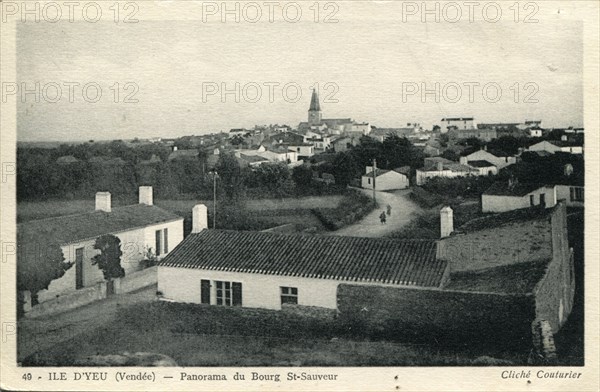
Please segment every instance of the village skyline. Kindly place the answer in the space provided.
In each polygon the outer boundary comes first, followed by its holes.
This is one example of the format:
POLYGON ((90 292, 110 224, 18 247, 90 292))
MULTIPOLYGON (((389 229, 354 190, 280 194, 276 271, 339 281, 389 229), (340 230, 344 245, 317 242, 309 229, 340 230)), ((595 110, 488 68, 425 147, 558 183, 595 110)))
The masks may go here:
POLYGON ((129 25, 117 25, 100 22, 92 26, 78 23, 39 26, 34 24, 19 26, 17 37, 18 53, 29 53, 17 58, 16 92, 5 99, 17 105, 17 140, 24 141, 131 139, 135 137, 175 137, 245 128, 258 124, 287 124, 293 127, 304 118, 312 87, 319 85, 322 98, 332 93, 331 102, 323 101, 323 110, 331 117, 348 117, 380 127, 397 127, 416 122, 429 129, 447 116, 473 116, 483 122, 542 120, 547 127, 583 127, 583 56, 581 23, 565 19, 560 25, 497 23, 492 28, 486 24, 389 23, 384 29, 372 31, 373 18, 346 20, 341 13, 338 24, 300 22, 278 26, 280 34, 272 34, 271 25, 228 24, 187 21, 178 23, 178 31, 170 31, 168 23, 155 21, 129 25), (451 49, 454 41, 469 42, 458 51, 451 49), (38 81, 40 93, 22 96, 23 90, 35 91, 38 81), (232 92, 238 83, 238 98, 233 92, 222 96, 223 89, 232 92), (438 84, 439 97, 429 93, 438 84), (69 85, 74 85, 72 103, 69 97, 69 85), (62 97, 55 102, 57 85, 62 97), (84 96, 83 88, 88 84, 93 85, 84 96), (256 100, 256 85, 263 91, 256 100), (37 40, 39 34, 45 34, 47 40, 37 40), (95 101, 98 89, 102 96, 95 101), (285 85, 293 85, 284 93, 285 85))

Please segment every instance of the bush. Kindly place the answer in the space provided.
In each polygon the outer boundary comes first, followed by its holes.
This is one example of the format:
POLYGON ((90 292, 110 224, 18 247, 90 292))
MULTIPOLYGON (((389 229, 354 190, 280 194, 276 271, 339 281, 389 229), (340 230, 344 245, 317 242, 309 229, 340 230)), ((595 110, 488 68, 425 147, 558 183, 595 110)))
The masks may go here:
POLYGON ((338 230, 343 227, 351 224, 363 218, 376 207, 371 198, 358 191, 352 190, 347 190, 339 205, 335 208, 316 208, 311 210, 328 230, 338 230))

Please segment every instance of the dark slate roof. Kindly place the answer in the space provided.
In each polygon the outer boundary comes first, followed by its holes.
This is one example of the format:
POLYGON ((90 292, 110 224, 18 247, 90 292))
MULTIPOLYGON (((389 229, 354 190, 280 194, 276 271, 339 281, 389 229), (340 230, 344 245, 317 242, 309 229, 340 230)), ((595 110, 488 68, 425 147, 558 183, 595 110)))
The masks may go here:
POLYGON ((205 230, 199 233, 190 235, 160 262, 160 266, 291 276, 312 278, 436 287, 440 285, 442 277, 447 265, 445 261, 436 259, 436 242, 431 240, 402 240, 331 236, 314 236, 290 235, 262 232, 252 232, 217 230, 205 230))
POLYGON ((155 206, 137 204, 123 207, 114 207, 111 212, 97 211, 73 215, 62 216, 22 223, 17 225, 18 240, 19 246, 27 246, 31 244, 52 243, 62 245, 95 238, 105 234, 121 232, 184 218, 155 206))
POLYGON ((485 160, 475 160, 471 161, 468 161, 468 164, 473 167, 491 167, 495 166, 495 165, 485 160))
POLYGON ((539 183, 517 183, 510 186, 507 181, 498 181, 493 184, 483 193, 484 195, 505 196, 514 196, 521 197, 526 195, 546 185, 539 183))

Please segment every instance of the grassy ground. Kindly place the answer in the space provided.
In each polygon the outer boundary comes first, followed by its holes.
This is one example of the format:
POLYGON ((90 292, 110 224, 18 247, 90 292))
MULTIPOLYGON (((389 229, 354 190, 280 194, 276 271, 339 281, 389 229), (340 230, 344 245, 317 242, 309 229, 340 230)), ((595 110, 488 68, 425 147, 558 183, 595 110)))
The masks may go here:
POLYGON ((179 366, 360 366, 423 365, 471 365, 512 364, 510 360, 494 360, 465 351, 444 349, 436 345, 412 345, 386 341, 353 340, 344 337, 334 321, 318 321, 305 319, 278 311, 238 308, 226 308, 162 302, 151 302, 120 309, 113 321, 55 346, 32 355, 23 361, 23 365, 36 366, 68 366, 81 358, 94 355, 121 354, 125 352, 148 352, 166 355, 174 359, 179 366))

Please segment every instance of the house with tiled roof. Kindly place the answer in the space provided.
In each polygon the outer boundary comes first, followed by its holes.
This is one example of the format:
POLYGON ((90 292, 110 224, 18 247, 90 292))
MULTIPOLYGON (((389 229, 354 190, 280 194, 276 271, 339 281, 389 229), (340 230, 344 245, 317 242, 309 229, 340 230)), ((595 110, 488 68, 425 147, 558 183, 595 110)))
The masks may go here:
POLYGON ((403 240, 325 236, 292 235, 267 232, 251 232, 220 230, 200 230, 191 234, 171 253, 158 263, 158 289, 165 300, 212 305, 280 309, 286 304, 333 309, 337 308, 337 288, 340 283, 397 287, 421 287, 438 288, 444 286, 449 273, 448 264, 436 258, 437 242, 430 240, 403 240))
POLYGON ((469 166, 479 171, 479 175, 481 176, 498 174, 498 169, 495 165, 488 161, 484 160, 473 160, 475 161, 470 161, 468 165, 469 166))
POLYGON ((533 344, 531 330, 542 324, 549 326, 549 339, 564 325, 572 309, 574 294, 574 273, 573 250, 569 248, 565 204, 560 203, 552 209, 526 209, 484 216, 463 224, 455 230, 451 208, 445 207, 440 212, 441 239, 420 239, 360 238, 339 236, 295 235, 272 232, 243 232, 224 230, 208 230, 206 226, 206 206, 196 205, 193 211, 192 233, 158 264, 158 292, 163 300, 209 306, 231 306, 291 311, 297 314, 326 315, 336 314, 339 320, 355 318, 381 326, 384 321, 411 333, 443 331, 442 340, 459 333, 471 339, 481 331, 486 339, 496 339, 507 331, 522 345, 533 344))
POLYGON ((543 206, 547 208, 556 206, 558 200, 556 186, 536 183, 520 183, 512 178, 507 181, 500 181, 496 182, 481 195, 482 212, 502 212, 537 206, 543 206))
POLYGON ((469 165, 471 161, 486 161, 491 163, 498 168, 498 170, 513 164, 517 163, 517 158, 513 156, 509 156, 505 153, 503 154, 499 152, 489 151, 484 146, 484 148, 464 156, 461 156, 459 162, 464 165, 469 165))
POLYGON ((583 154, 583 146, 581 143, 565 140, 545 140, 538 143, 532 145, 527 148, 527 151, 536 152, 540 152, 542 151, 550 153, 562 152, 574 154, 583 154))
POLYGON ((127 274, 143 269, 141 263, 149 251, 160 259, 165 256, 183 240, 183 218, 153 205, 152 187, 144 186, 139 188, 139 204, 117 207, 111 206, 111 194, 107 192, 97 192, 95 199, 95 210, 89 212, 26 222, 17 225, 17 269, 19 264, 33 265, 45 262, 41 257, 40 247, 48 245, 60 245, 66 263, 74 263, 62 277, 51 282, 49 288, 38 293, 37 299, 39 303, 70 294, 77 290, 94 285, 104 280, 103 273, 97 266, 92 264, 92 258, 100 252, 94 248, 95 240, 102 235, 111 234, 121 239, 121 265, 127 274))
POLYGON ((452 178, 474 176, 480 175, 479 170, 441 157, 431 157, 429 158, 425 158, 425 163, 424 167, 416 170, 416 185, 424 185, 429 179, 437 177, 452 178))
POLYGON ((362 175, 361 180, 361 187, 365 189, 372 189, 375 187, 376 190, 384 191, 391 190, 405 189, 409 187, 409 177, 405 172, 403 168, 399 168, 391 170, 379 169, 373 170, 373 166, 367 166, 365 170, 365 174, 362 175))

